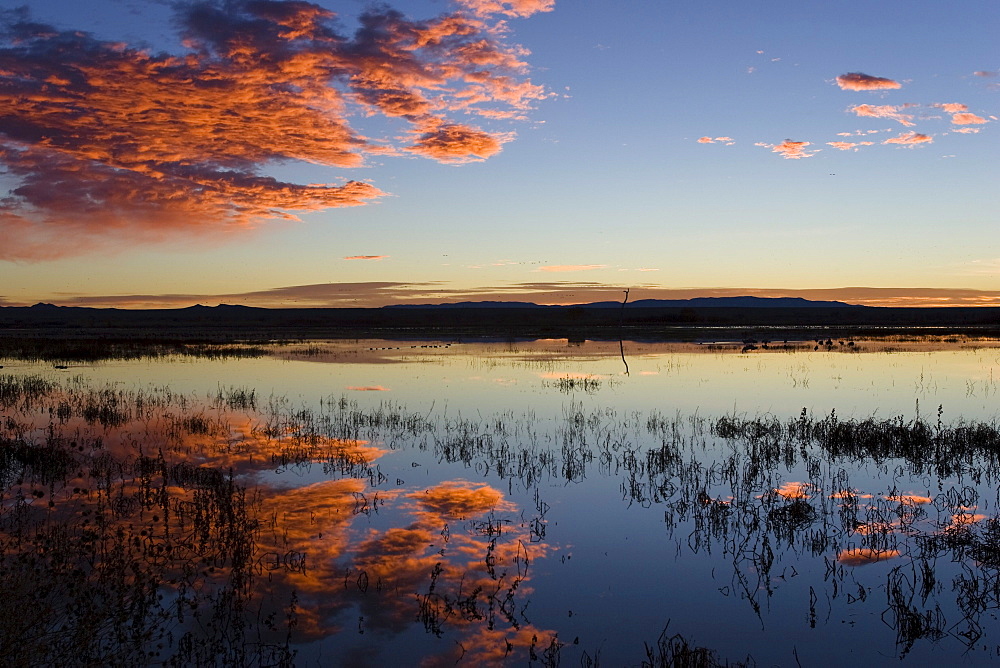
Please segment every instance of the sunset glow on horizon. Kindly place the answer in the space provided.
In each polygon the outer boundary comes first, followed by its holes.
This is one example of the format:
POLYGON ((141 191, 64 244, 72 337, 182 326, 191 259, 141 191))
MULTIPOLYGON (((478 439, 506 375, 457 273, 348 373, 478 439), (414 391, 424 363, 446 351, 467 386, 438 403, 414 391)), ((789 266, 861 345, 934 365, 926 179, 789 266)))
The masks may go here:
POLYGON ((169 308, 224 303, 266 307, 376 307, 394 304, 500 301, 564 304, 629 300, 725 296, 798 297, 879 306, 1000 306, 1000 245, 994 241, 996 129, 1000 116, 1000 71, 993 37, 1000 9, 984 2, 959 10, 921 1, 904 15, 864 3, 812 8, 785 1, 759 7, 530 0, 398 0, 388 5, 296 0, 120 1, 33 0, 23 7, 0 9, 0 306, 56 305, 129 308, 169 308), (927 43, 962 43, 963 49, 928 52, 927 43), (841 17, 856 14, 868 17, 845 33, 841 17))

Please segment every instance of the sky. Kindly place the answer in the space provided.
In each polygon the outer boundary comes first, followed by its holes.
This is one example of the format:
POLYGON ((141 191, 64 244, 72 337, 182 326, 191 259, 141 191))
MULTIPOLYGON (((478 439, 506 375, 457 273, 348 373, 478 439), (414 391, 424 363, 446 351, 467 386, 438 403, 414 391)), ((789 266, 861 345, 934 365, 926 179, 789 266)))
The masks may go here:
POLYGON ((1000 135, 1000 6, 993 2, 672 2, 580 0, 277 1, 33 0, 24 5, 0 0, 0 305, 54 304, 130 308, 166 308, 227 303, 274 307, 370 306, 488 300, 578 303, 620 298, 626 288, 633 299, 739 295, 791 296, 877 305, 1000 305, 997 148, 1000 135))

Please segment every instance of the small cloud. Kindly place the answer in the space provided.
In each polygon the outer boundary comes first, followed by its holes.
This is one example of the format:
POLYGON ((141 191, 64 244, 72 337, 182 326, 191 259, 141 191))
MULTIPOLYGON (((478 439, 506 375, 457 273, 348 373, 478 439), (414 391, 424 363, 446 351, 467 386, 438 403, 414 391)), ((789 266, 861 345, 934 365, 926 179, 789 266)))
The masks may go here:
POLYGON ((726 145, 731 145, 735 144, 735 140, 730 137, 726 136, 722 136, 713 138, 708 136, 704 136, 697 139, 698 143, 704 143, 702 144, 713 143, 722 143, 726 145))
POLYGON ((588 265, 556 265, 540 267, 537 271, 544 272, 565 272, 586 271, 607 268, 607 265, 601 264, 592 264, 588 265))
POLYGON ((831 146, 840 150, 850 150, 852 149, 857 150, 858 143, 839 141, 833 142, 827 142, 827 145, 831 146))
POLYGON ((886 144, 895 144, 912 146, 924 143, 933 143, 933 138, 925 134, 914 132, 908 132, 892 138, 887 139, 881 143, 886 144))
POLYGON ((970 134, 979 133, 981 130, 981 128, 965 127, 960 128, 956 128, 951 130, 951 132, 966 134, 970 134))
POLYGON ((774 152, 780 154, 783 158, 790 159, 798 159, 812 157, 818 150, 807 151, 806 147, 812 144, 809 142, 805 142, 786 140, 780 144, 774 145, 759 142, 754 145, 769 148, 774 152))
POLYGON ((947 112, 953 114, 955 113, 967 111, 968 108, 967 105, 959 103, 942 103, 940 104, 936 104, 931 106, 942 109, 947 112))
POLYGON ((900 113, 900 107, 889 105, 875 105, 861 104, 850 109, 858 116, 880 118, 888 118, 897 121, 905 126, 913 126, 912 115, 904 114, 900 113))
POLYGON ((975 71, 973 75, 980 77, 997 77, 1000 72, 994 71, 975 71))
POLYGON ((491 134, 463 125, 453 124, 440 126, 430 131, 421 134, 413 146, 407 147, 407 150, 442 162, 461 163, 484 160, 500 151, 503 143, 511 138, 506 135, 491 134))
POLYGON ((873 76, 858 72, 853 72, 837 76, 836 81, 840 88, 846 90, 873 90, 896 89, 901 88, 901 84, 891 79, 873 76))
POLYGON ((655 268, 638 268, 637 271, 644 272, 653 272, 658 271, 661 269, 655 268))
POLYGON ((952 117, 952 123, 959 125, 975 125, 988 123, 988 120, 973 113, 966 113, 955 113, 952 117))
POLYGON ((372 260, 377 261, 391 257, 387 255, 356 255, 354 256, 347 256, 342 259, 347 260, 372 260))
POLYGON ((374 386, 348 386, 344 389, 351 391, 361 391, 366 392, 373 391, 382 392, 387 391, 391 391, 390 389, 379 385, 374 386))

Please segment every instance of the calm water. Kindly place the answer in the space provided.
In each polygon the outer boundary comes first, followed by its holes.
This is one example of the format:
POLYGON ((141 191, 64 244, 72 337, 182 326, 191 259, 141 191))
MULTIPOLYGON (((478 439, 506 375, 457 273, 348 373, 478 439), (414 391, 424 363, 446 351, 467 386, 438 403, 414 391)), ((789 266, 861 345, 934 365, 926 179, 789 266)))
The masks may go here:
MULTIPOLYGON (((206 620, 243 627, 240 642, 290 646, 297 665, 441 665, 494 663, 631 666, 663 658, 670 636, 717 653, 718 659, 780 665, 990 663, 1000 659, 1000 531, 996 455, 977 446, 927 459, 906 450, 903 436, 888 439, 900 447, 867 452, 848 443, 790 435, 789 425, 866 425, 882 433, 923 420, 942 443, 946 433, 966 444, 964 425, 997 420, 1000 349, 991 344, 866 343, 741 352, 738 346, 542 342, 473 343, 356 341, 278 347, 273 356, 248 360, 175 359, 73 366, 66 370, 4 359, 4 378, 40 376, 56 383, 40 401, 4 404, 3 444, 74 444, 74 459, 63 480, 5 472, 1 526, 8 554, 22 548, 23 526, 73 525, 94 508, 136 533, 129 548, 158 568, 159 657, 169 656, 183 638, 215 633, 206 620), (200 484, 182 463, 225 472, 246 488, 252 538, 243 557, 251 578, 232 586, 233 556, 197 557, 218 538, 175 542, 172 558, 161 548, 185 530, 184 510, 205 507, 200 484), (219 618, 221 592, 239 590, 238 614, 219 618), (123 461, 113 476, 105 460, 123 461)), ((47 624, 66 624, 60 605, 53 604, 47 624)))

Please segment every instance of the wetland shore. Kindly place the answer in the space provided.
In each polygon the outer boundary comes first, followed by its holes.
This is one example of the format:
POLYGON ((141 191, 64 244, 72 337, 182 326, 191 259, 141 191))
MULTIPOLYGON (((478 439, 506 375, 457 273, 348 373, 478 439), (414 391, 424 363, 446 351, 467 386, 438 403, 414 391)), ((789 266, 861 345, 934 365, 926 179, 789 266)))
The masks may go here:
POLYGON ((327 338, 447 338, 456 340, 482 338, 564 338, 570 340, 712 341, 717 340, 797 341, 882 336, 961 335, 985 338, 1000 337, 1000 308, 967 308, 793 307, 613 307, 590 305, 563 307, 497 307, 332 308, 270 309, 229 305, 143 310, 66 307, 41 304, 30 307, 0 307, 0 338, 39 337, 221 342, 327 338))

